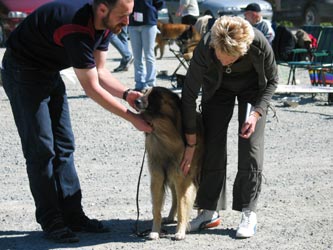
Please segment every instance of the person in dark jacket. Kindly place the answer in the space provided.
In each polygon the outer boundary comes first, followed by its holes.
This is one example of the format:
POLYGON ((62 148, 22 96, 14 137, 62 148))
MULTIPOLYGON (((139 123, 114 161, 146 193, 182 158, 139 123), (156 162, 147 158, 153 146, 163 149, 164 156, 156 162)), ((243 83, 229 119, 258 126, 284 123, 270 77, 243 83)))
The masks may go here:
POLYGON ((150 132, 152 128, 136 113, 131 111, 115 98, 124 98, 132 106, 141 93, 129 90, 110 74, 109 70, 105 67, 108 47, 112 33, 117 34, 121 31, 122 27, 128 25, 130 14, 133 8, 134 0, 78 0, 74 1, 58 0, 46 4, 37 9, 26 18, 11 34, 6 43, 6 49, 2 62, 1 74, 4 89, 9 99, 15 121, 21 141, 23 152, 25 158, 30 188, 36 207, 35 216, 47 238, 56 242, 67 243, 77 242, 79 239, 74 232, 104 232, 108 230, 99 220, 88 218, 84 213, 81 202, 82 196, 80 184, 74 163, 74 137, 71 125, 66 89, 59 72, 65 68, 72 67, 86 94, 104 108, 130 122, 140 131, 150 132))
POLYGON ((161 10, 165 3, 163 0, 134 0, 134 7, 133 12, 130 17, 129 27, 128 28, 130 39, 134 60, 135 84, 135 90, 142 91, 148 88, 156 85, 156 67, 154 50, 157 31, 158 10, 161 10))
POLYGON ((211 30, 202 38, 193 55, 182 91, 182 111, 186 143, 186 147, 181 165, 182 172, 186 175, 190 169, 196 143, 196 101, 200 89, 202 89, 202 97, 201 101, 205 140, 205 151, 201 182, 197 195, 196 204, 202 211, 190 224, 192 232, 201 228, 215 227, 220 224, 219 210, 225 209, 226 198, 227 133, 228 127, 233 114, 236 97, 238 105, 239 140, 238 145, 238 169, 233 188, 233 209, 242 212, 242 218, 235 236, 242 238, 254 236, 257 224, 256 209, 261 188, 264 146, 264 131, 268 106, 278 82, 277 67, 272 49, 269 43, 260 31, 252 27, 250 23, 240 17, 222 16, 216 20, 211 30))

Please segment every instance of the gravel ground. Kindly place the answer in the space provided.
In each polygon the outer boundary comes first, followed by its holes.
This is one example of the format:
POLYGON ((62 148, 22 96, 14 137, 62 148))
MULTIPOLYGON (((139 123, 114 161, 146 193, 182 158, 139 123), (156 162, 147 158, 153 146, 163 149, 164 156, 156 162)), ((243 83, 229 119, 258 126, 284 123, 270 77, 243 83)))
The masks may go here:
MULTIPOLYGON (((266 133, 264 181, 258 209, 258 232, 254 238, 241 240, 235 239, 235 230, 240 220, 240 213, 231 210, 231 190, 236 171, 237 139, 236 124, 237 107, 229 129, 228 154, 229 158, 228 169, 229 209, 221 212, 222 225, 217 228, 187 235, 186 239, 180 242, 171 240, 176 225, 168 226, 166 236, 156 241, 149 241, 144 238, 136 237, 133 232, 137 216, 136 199, 137 182, 144 153, 144 135, 127 122, 104 110, 86 96, 73 75, 73 70, 64 70, 64 76, 67 86, 73 126, 76 137, 76 165, 82 188, 84 209, 88 216, 100 219, 111 228, 111 232, 103 234, 79 234, 81 242, 73 244, 55 244, 43 239, 39 225, 35 222, 33 201, 29 190, 24 161, 19 140, 7 98, 0 86, 0 249, 126 249, 204 249, 298 249, 333 249, 333 153, 333 107, 327 105, 327 95, 302 95, 298 107, 285 107, 280 99, 287 95, 275 95, 273 100, 277 113, 278 119, 274 118, 271 110, 268 116, 266 133)), ((148 229, 151 225, 151 209, 148 172, 145 161, 141 182, 139 199, 140 213, 139 230, 148 229)), ((157 62, 158 70, 167 70, 170 75, 179 63, 168 49, 166 56, 157 62)), ((129 71, 114 74, 128 87, 134 87, 133 65, 129 71)), ((111 71, 119 65, 119 55, 111 46, 107 65, 111 71)), ((299 71, 298 82, 302 84, 309 84, 308 73, 299 71)), ((169 77, 158 77, 157 85, 171 87, 169 77)), ((281 85, 286 82, 287 69, 282 67, 279 72, 281 85)), ((170 204, 170 195, 168 195, 164 212, 166 217, 170 204)))

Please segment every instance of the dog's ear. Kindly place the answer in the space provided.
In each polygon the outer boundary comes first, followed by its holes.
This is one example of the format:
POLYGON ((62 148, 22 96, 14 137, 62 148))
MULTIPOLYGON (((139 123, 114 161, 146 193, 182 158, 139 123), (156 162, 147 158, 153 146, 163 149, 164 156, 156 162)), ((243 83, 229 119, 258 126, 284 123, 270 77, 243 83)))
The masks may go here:
POLYGON ((156 113, 160 110, 161 104, 161 99, 162 97, 160 93, 159 92, 157 87, 152 87, 154 88, 149 89, 146 94, 148 98, 148 104, 147 111, 149 111, 149 113, 156 113))

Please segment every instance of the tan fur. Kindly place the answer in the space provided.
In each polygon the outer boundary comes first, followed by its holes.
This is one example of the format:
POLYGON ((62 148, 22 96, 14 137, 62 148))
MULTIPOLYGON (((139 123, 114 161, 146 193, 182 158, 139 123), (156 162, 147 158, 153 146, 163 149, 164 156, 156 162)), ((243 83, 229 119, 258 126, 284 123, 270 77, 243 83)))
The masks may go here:
MULTIPOLYGON (((202 163, 203 145, 202 133, 198 131, 197 140, 198 144, 196 148, 194 157, 189 174, 185 177, 180 169, 180 165, 185 148, 183 136, 181 116, 179 105, 181 104, 174 101, 178 99, 171 95, 177 95, 162 87, 155 87, 150 90, 142 97, 137 100, 136 105, 141 112, 145 120, 153 125, 153 132, 146 135, 145 143, 148 157, 148 164, 151 177, 151 190, 153 210, 153 222, 152 231, 149 236, 152 239, 158 239, 161 230, 162 218, 161 213, 165 196, 165 187, 170 186, 172 197, 172 205, 168 217, 164 220, 167 222, 173 222, 177 213, 177 227, 175 237, 176 241, 184 239, 191 211, 195 200, 199 177, 202 163), (151 105, 155 106, 152 112, 151 105)), ((198 114, 198 123, 199 131, 202 130, 201 118, 198 114)))
POLYGON ((163 23, 159 21, 158 20, 157 26, 160 32, 161 33, 158 33, 155 40, 157 44, 155 47, 154 51, 156 57, 157 55, 158 48, 160 51, 160 55, 159 59, 163 58, 165 46, 169 41, 176 40, 182 33, 188 29, 189 29, 190 25, 181 24, 163 23))

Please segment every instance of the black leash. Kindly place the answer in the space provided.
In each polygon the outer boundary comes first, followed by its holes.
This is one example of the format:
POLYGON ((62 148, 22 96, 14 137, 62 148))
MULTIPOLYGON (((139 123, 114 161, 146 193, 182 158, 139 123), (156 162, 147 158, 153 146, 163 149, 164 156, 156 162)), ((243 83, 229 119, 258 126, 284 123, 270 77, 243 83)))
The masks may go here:
POLYGON ((136 201, 137 211, 137 219, 135 225, 135 234, 139 237, 144 237, 148 235, 150 231, 149 229, 145 230, 146 231, 139 232, 138 224, 139 222, 139 216, 140 212, 139 207, 139 191, 141 178, 143 169, 144 163, 146 152, 146 147, 144 153, 142 161, 142 163, 138 180, 137 187, 136 201))

